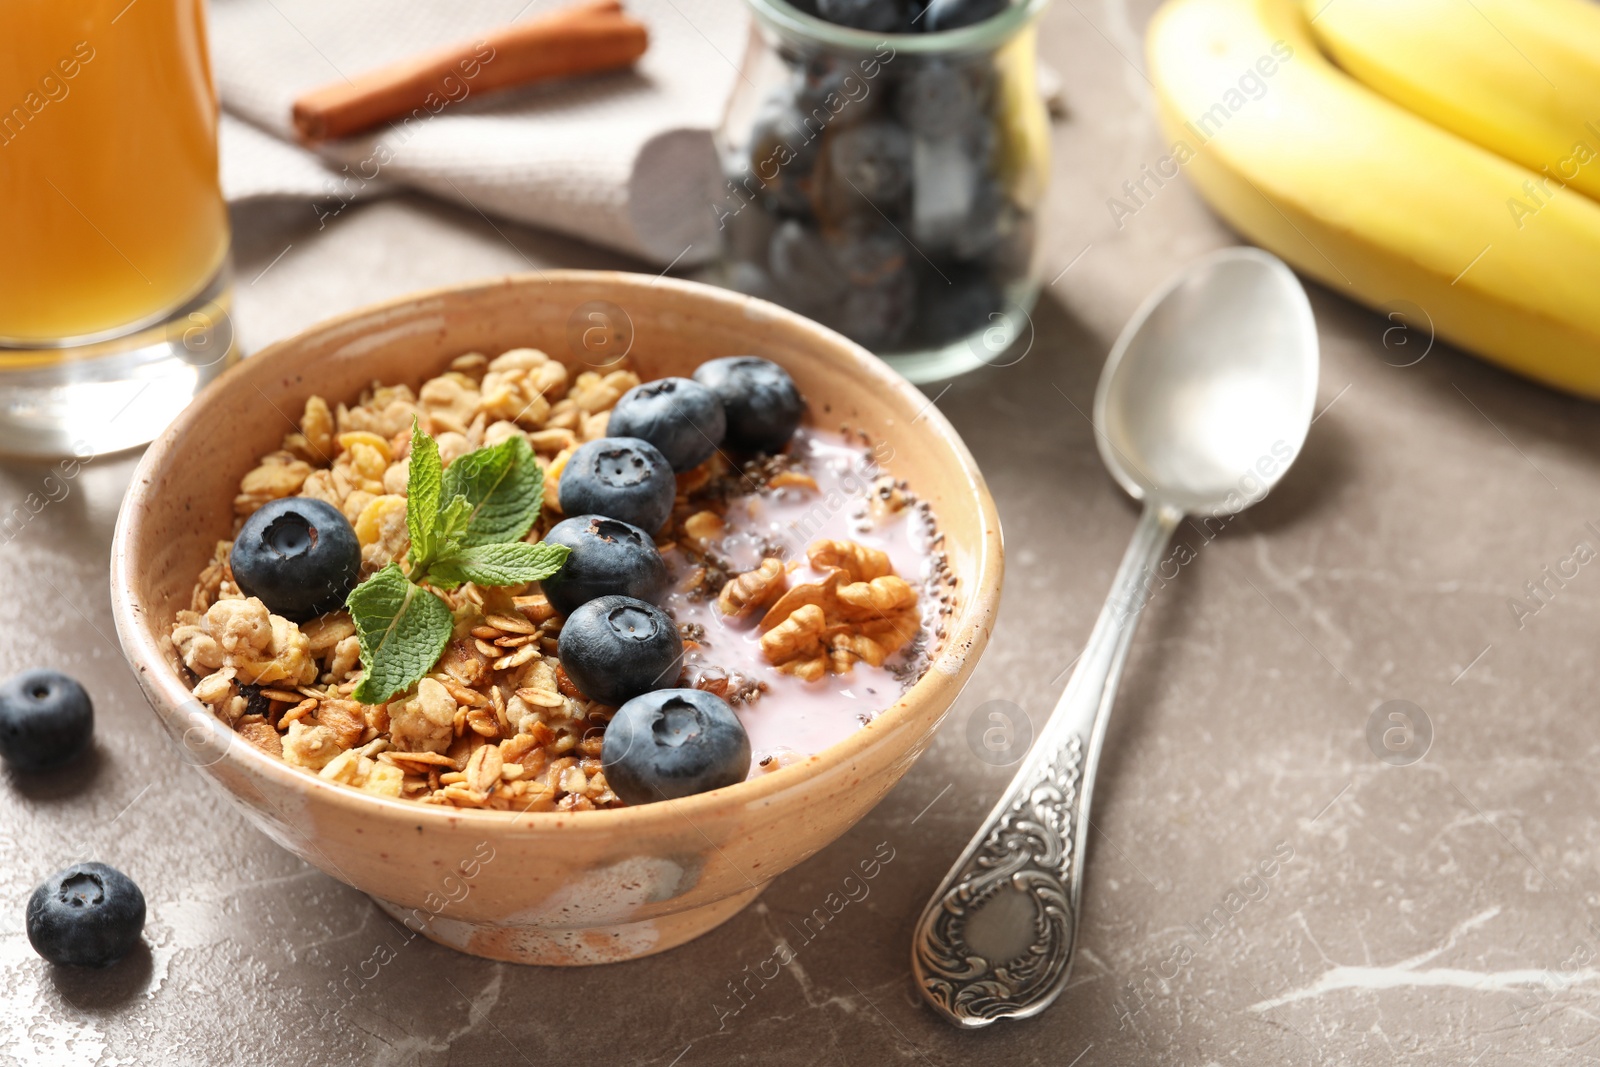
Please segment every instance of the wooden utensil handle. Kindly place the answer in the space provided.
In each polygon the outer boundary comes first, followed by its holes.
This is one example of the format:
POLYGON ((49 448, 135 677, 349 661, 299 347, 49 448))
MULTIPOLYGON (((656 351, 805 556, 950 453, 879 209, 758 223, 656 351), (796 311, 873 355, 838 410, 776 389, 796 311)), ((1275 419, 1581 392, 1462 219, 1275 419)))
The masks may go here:
POLYGON ((617 69, 633 64, 648 48, 648 31, 644 25, 624 14, 619 0, 590 0, 526 22, 514 24, 475 40, 405 59, 349 80, 328 85, 302 95, 293 105, 293 123, 301 140, 312 142, 348 136, 421 108, 433 113, 470 95, 549 79, 617 69))

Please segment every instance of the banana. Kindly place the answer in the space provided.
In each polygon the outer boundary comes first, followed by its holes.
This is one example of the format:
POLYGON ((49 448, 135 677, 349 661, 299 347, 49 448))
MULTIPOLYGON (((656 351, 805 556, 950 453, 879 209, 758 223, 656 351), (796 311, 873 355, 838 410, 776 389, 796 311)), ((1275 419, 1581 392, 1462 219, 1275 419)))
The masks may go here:
POLYGON ((1354 77, 1409 110, 1469 140, 1539 172, 1536 193, 1525 199, 1530 209, 1565 184, 1600 199, 1600 6, 1588 0, 1305 0, 1303 7, 1320 47, 1354 77))
POLYGON ((1339 292, 1381 310, 1406 300, 1425 311, 1438 336, 1516 372, 1585 396, 1600 398, 1600 304, 1593 287, 1600 274, 1600 204, 1573 193, 1553 196, 1518 218, 1506 207, 1539 175, 1413 115, 1354 81, 1319 54, 1297 0, 1169 0, 1153 20, 1147 40, 1148 67, 1171 150, 1158 170, 1183 169, 1216 211, 1247 237, 1339 292))

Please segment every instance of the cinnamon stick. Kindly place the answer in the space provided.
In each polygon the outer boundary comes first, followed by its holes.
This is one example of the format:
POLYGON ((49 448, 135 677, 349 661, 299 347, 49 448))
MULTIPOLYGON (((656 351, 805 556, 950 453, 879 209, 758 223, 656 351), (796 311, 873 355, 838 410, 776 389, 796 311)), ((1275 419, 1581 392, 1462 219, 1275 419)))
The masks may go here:
POLYGON ((464 42, 399 61, 344 82, 328 85, 301 95, 293 105, 293 123, 300 138, 307 143, 347 136, 419 110, 431 115, 470 96, 547 79, 608 71, 629 66, 644 53, 649 43, 646 26, 624 14, 619 0, 588 0, 541 17, 507 27, 470 42, 464 42))

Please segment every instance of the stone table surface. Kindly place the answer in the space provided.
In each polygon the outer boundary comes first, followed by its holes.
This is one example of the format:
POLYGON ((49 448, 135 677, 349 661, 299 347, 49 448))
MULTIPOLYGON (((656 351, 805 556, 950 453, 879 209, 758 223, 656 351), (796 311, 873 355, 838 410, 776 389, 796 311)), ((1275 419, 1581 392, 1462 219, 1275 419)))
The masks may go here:
MULTIPOLYGON (((0 1062, 28 1064, 534 1064, 605 1065, 991 1063, 1089 1067, 1158 1064, 1574 1064, 1600 1062, 1600 733, 1595 706, 1600 595, 1600 419, 1595 408, 1516 379, 1313 286, 1324 357, 1317 418, 1301 460, 1279 490, 1208 543, 1187 528, 1194 557, 1154 597, 1134 646, 1096 795, 1081 944, 1071 988, 1043 1018, 969 1034, 950 1030, 921 1005, 908 977, 909 933, 928 893, 1005 784, 1010 769, 982 762, 965 739, 970 717, 1010 705, 1041 724, 1093 622, 1137 515, 1099 463, 1086 413, 1108 344, 1144 294, 1184 261, 1235 240, 1180 179, 1163 185, 1118 225, 1105 201, 1163 153, 1140 63, 1140 36, 1151 5, 1064 0, 1044 16, 1041 49, 1063 77, 1072 114, 1056 126, 1047 288, 1023 359, 926 389, 970 444, 996 495, 1010 551, 1004 605, 990 649, 930 750, 878 808, 839 842, 775 881, 754 906, 702 939, 655 959, 557 972, 490 963, 405 937, 364 897, 270 843, 178 761, 124 666, 108 619, 106 548, 135 457, 94 461, 7 545, 0 580, 0 673, 52 663, 84 679, 99 709, 97 756, 67 778, 0 782, 0 1062), (145 947, 107 974, 56 974, 30 951, 21 924, 26 892, 51 869, 85 854, 129 871, 150 900, 145 947), (894 860, 819 936, 804 942, 792 924, 836 891, 857 862, 886 843, 894 860), (1433 738, 1420 761, 1380 761, 1368 725, 1405 709, 1433 738), (797 958, 742 1002, 730 992, 786 938, 797 958), (332 988, 384 945, 394 957, 353 1000, 332 988)), ((251 349, 354 306, 426 286, 539 265, 630 266, 605 253, 415 197, 355 206, 320 230, 307 203, 237 213, 238 326, 251 349)), ((0 506, 41 488, 43 467, 0 467, 0 506)))

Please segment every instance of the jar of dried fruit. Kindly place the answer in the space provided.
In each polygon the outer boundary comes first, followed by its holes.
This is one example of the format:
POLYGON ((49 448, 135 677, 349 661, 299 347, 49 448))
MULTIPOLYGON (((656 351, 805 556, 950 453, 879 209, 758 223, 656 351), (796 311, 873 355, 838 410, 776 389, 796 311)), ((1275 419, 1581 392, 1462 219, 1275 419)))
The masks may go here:
POLYGON ((773 300, 825 323, 875 351, 914 381, 931 380, 1010 360, 1032 334, 1028 314, 1038 293, 1036 245, 1049 168, 1048 119, 1037 87, 1035 24, 1046 0, 749 0, 755 16, 751 42, 718 141, 726 182, 713 206, 726 244, 720 279, 731 287, 773 300))

